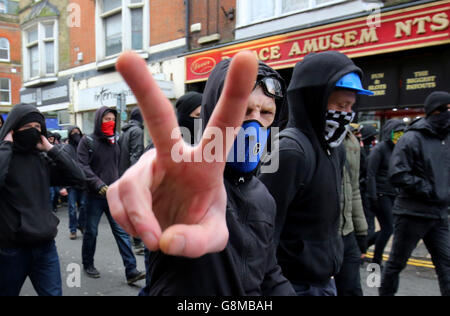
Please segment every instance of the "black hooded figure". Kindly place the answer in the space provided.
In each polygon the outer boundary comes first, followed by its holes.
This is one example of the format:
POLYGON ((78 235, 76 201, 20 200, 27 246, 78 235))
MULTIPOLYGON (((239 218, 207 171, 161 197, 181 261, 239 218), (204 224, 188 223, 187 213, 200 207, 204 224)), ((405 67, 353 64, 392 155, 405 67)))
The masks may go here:
POLYGON ((338 231, 341 211, 340 204, 342 173, 345 160, 345 149, 341 146, 332 149, 325 137, 328 103, 331 96, 341 78, 353 72, 362 78, 362 71, 345 55, 335 52, 326 52, 307 55, 304 60, 296 65, 288 91, 289 111, 289 121, 286 130, 281 133, 278 154, 273 155, 272 161, 278 161, 279 169, 274 173, 261 174, 260 178, 277 202, 277 212, 275 241, 278 246, 278 261, 284 274, 294 286, 298 295, 316 295, 320 296, 336 295, 336 289, 332 277, 339 272, 343 259, 343 243, 338 231))
MULTIPOLYGON (((229 172, 228 164, 224 176, 224 182, 227 193, 227 205, 226 220, 230 235, 228 245, 221 253, 209 254, 197 259, 190 259, 166 255, 161 252, 152 252, 150 258, 150 283, 147 287, 147 294, 154 296, 248 296, 295 295, 294 291, 288 281, 282 276, 280 268, 277 263, 273 241, 273 228, 276 210, 275 203, 264 185, 252 173, 244 174, 235 172, 229 172)), ((225 60, 218 64, 209 77, 203 97, 202 108, 202 119, 205 126, 209 120, 220 97, 231 60, 225 60)), ((279 74, 261 62, 259 66, 258 78, 271 77, 282 80, 279 74)), ((281 99, 280 106, 284 104, 281 99)))
POLYGON ((119 139, 120 153, 119 172, 120 177, 132 166, 139 160, 142 155, 144 151, 144 131, 143 118, 139 108, 134 108, 131 113, 129 122, 122 129, 122 133, 119 139))
POLYGON ((50 208, 50 186, 58 186, 84 184, 85 178, 83 172, 73 159, 58 146, 53 146, 46 154, 36 149, 36 144, 42 143, 41 137, 47 134, 44 116, 32 105, 19 104, 12 109, 0 133, 0 275, 0 296, 18 296, 26 278, 30 277, 38 295, 62 295, 61 277, 58 256, 54 240, 57 234, 57 228, 59 221, 50 208), (33 127, 20 131, 24 125, 35 122, 40 124, 40 131, 33 127), (14 133, 12 137, 13 143, 9 139, 10 132, 14 133))
POLYGON ((179 126, 183 127, 188 129, 190 133, 190 140, 183 138, 192 145, 196 144, 197 134, 195 128, 195 123, 197 119, 191 116, 194 111, 201 106, 202 102, 202 94, 197 92, 189 92, 180 98, 179 98, 175 106, 177 111, 177 117, 179 126))
POLYGON ((425 110, 427 117, 418 120, 408 127, 404 135, 395 147, 390 163, 389 174, 390 182, 401 191, 395 200, 393 211, 395 217, 394 240, 389 258, 383 273, 380 295, 392 296, 396 294, 399 284, 399 274, 406 267, 407 262, 418 243, 422 239, 431 255, 439 281, 440 289, 443 296, 450 296, 450 258, 448 210, 450 199, 450 95, 446 92, 433 92, 425 102, 425 110))
POLYGON ((384 250, 393 232, 393 218, 392 209, 395 198, 398 193, 397 189, 393 187, 389 180, 389 163, 397 140, 392 139, 395 132, 402 134, 406 128, 405 124, 402 120, 394 119, 388 121, 383 128, 383 136, 382 141, 375 146, 370 153, 368 160, 366 184, 367 182, 367 193, 370 205, 370 210, 376 217, 381 226, 381 230, 375 234, 371 236, 368 242, 368 246, 376 245, 374 257, 372 262, 381 265, 383 260, 384 250))

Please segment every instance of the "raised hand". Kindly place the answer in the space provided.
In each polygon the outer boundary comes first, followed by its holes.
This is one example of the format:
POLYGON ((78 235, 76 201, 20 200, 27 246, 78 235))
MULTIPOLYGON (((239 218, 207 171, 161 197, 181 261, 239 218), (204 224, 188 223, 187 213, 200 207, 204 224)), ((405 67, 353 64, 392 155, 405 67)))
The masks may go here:
POLYGON ((182 140, 173 107, 161 91, 148 70, 146 63, 134 53, 126 52, 118 59, 117 68, 135 94, 156 148, 146 154, 118 181, 109 188, 107 195, 111 213, 118 223, 129 233, 134 236, 140 236, 149 250, 160 250, 167 254, 195 258, 208 253, 220 252, 225 248, 228 241, 228 231, 226 223, 226 208, 227 198, 223 180, 223 174, 228 153, 235 139, 223 139, 223 150, 220 161, 208 162, 175 162, 172 156, 173 149, 188 157, 202 156, 204 148, 217 139, 209 137, 215 131, 220 130, 225 136, 227 127, 237 128, 241 126, 246 112, 247 102, 256 81, 258 65, 254 55, 249 52, 242 52, 235 56, 229 70, 222 95, 205 131, 203 139, 197 147, 191 147, 182 140))

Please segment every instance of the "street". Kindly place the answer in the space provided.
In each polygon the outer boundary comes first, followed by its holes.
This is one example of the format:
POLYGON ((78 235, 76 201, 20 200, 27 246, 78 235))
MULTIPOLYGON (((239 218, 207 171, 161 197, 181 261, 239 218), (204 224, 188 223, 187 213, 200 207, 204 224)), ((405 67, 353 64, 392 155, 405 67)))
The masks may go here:
MULTIPOLYGON (((100 224, 95 260, 95 264, 101 275, 101 279, 92 279, 87 277, 83 271, 81 263, 81 256, 82 238, 79 233, 78 239, 74 241, 69 239, 68 224, 68 212, 65 207, 59 209, 57 215, 61 221, 59 227, 59 232, 56 241, 60 257, 64 296, 137 296, 146 281, 140 281, 134 286, 128 286, 125 277, 123 264, 114 239, 105 216, 104 215, 100 224), (78 265, 81 269, 79 286, 75 283, 77 275, 74 269, 78 265)), ((409 267, 401 274, 399 296, 440 296, 439 286, 434 269, 413 266, 409 267)), ((378 277, 367 270, 368 265, 366 262, 361 269, 361 279, 365 296, 378 296, 377 288, 368 286, 378 277)), ((21 292, 21 296, 35 296, 36 294, 28 279, 21 292)), ((144 256, 137 256, 138 269, 144 272, 144 256)))

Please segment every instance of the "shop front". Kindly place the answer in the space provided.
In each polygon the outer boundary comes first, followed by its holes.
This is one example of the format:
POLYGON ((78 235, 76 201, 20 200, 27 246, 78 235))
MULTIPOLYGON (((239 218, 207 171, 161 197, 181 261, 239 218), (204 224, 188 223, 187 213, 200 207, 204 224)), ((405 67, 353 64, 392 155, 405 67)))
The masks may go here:
POLYGON ((356 109, 359 113, 359 122, 372 123, 379 128, 387 118, 400 118, 408 123, 418 117, 423 116, 423 104, 427 96, 435 90, 450 91, 450 0, 420 3, 413 6, 405 6, 387 9, 375 16, 364 16, 334 23, 320 25, 284 34, 272 36, 246 42, 232 44, 211 50, 193 54, 186 57, 186 82, 189 90, 202 90, 207 79, 213 68, 223 59, 231 58, 241 50, 251 50, 258 59, 277 69, 289 84, 294 66, 308 54, 332 50, 342 52, 354 60, 365 72, 364 85, 374 92, 374 96, 359 97, 356 109))

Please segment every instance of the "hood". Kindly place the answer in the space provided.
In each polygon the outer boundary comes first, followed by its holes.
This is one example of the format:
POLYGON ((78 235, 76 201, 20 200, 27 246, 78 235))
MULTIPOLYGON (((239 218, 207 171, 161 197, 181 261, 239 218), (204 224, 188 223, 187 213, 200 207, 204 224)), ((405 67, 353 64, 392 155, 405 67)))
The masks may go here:
MULTIPOLYGON (((228 59, 221 62, 216 66, 208 79, 203 96, 202 105, 201 117, 203 121, 203 128, 205 128, 210 118, 219 99, 223 89, 227 73, 231 63, 231 59, 228 59)), ((271 127, 278 127, 282 128, 287 124, 288 110, 286 104, 286 97, 282 100, 277 100, 276 102, 277 110, 274 122, 271 127)), ((283 94, 286 95, 286 87, 283 78, 274 70, 262 62, 259 62, 258 75, 257 80, 266 77, 273 77, 278 79, 281 83, 283 87, 283 94)))
POLYGON ((143 124, 143 118, 141 112, 139 108, 134 108, 131 112, 130 116, 130 120, 136 121, 140 123, 141 124, 143 124))
POLYGON ((392 132, 394 132, 407 129, 406 128, 406 124, 401 120, 395 119, 391 119, 393 120, 388 120, 383 128, 383 135, 382 140, 385 141, 390 141, 392 132))
POLYGON ((67 130, 68 132, 68 136, 70 136, 70 134, 74 131, 72 130, 78 129, 80 132, 82 137, 83 135, 83 134, 81 130, 78 126, 70 126, 70 128, 69 126, 67 130))
POLYGON ((419 131, 433 135, 439 137, 441 137, 433 128, 426 118, 420 118, 415 121, 407 128, 405 132, 412 131, 419 131))
POLYGON ((425 111, 427 116, 429 116, 441 106, 444 105, 450 104, 450 93, 441 91, 436 91, 429 95, 425 102, 425 111))
POLYGON ((3 141, 7 134, 13 130, 21 127, 18 125, 24 116, 28 115, 30 113, 38 113, 42 118, 45 126, 41 126, 41 134, 47 137, 47 131, 45 123, 45 117, 35 106, 26 104, 19 104, 14 106, 11 111, 8 115, 8 117, 0 131, 0 140, 3 141))
POLYGON ((103 133, 101 129, 102 127, 102 120, 104 115, 108 112, 110 112, 114 114, 116 118, 116 129, 117 127, 117 111, 114 109, 104 106, 97 110, 97 111, 95 115, 95 120, 94 135, 100 138, 107 138, 103 133))
POLYGON ((288 127, 296 127, 312 139, 316 137, 324 148, 328 146, 324 138, 326 115, 328 100, 338 81, 344 76, 355 71, 362 79, 363 75, 362 70, 355 65, 352 60, 345 55, 334 51, 319 53, 312 53, 306 56, 303 61, 298 63, 295 67, 291 83, 288 89, 289 117, 288 127))
POLYGON ((176 107, 178 116, 182 114, 187 115, 189 115, 202 104, 202 94, 197 92, 189 92, 184 95, 177 100, 175 107, 176 107))

